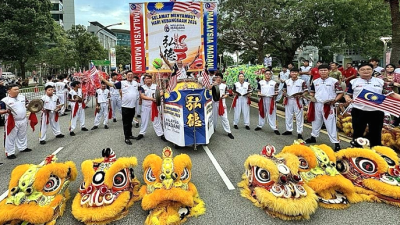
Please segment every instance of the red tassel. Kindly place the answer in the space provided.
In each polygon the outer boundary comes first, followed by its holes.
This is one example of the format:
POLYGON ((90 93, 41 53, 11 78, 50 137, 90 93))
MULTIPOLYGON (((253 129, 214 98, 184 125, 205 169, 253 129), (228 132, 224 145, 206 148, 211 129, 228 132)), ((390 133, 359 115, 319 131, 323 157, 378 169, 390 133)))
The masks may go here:
POLYGON ((296 102, 299 109, 301 109, 300 100, 299 98, 296 98, 296 102))
POLYGON ((58 122, 59 116, 59 112, 55 112, 55 122, 58 122))
POLYGON ((275 107, 275 97, 272 97, 271 100, 269 109, 269 113, 271 116, 273 112, 275 107))
POLYGON ((82 105, 82 109, 85 109, 86 107, 86 105, 83 100, 82 105))
POLYGON ((310 102, 307 114, 307 118, 308 122, 313 122, 315 119, 315 104, 314 102, 310 102))
POLYGON ((324 104, 324 116, 326 120, 329 116, 331 107, 330 104, 324 104))
POLYGON ((74 110, 73 113, 73 117, 72 115, 73 119, 76 115, 79 107, 79 103, 77 102, 75 102, 74 110))
POLYGON ((251 105, 251 99, 252 98, 248 97, 247 104, 250 105, 251 105))
POLYGON ((112 119, 112 107, 109 107, 109 110, 108 119, 112 119))
POLYGON ((237 103, 238 96, 236 94, 233 100, 232 107, 233 108, 235 108, 237 103))
POLYGON ((222 97, 219 101, 219 111, 218 112, 219 116, 223 116, 225 112, 225 110, 223 106, 223 101, 222 97))
POLYGON ((286 97, 284 97, 283 104, 284 105, 286 106, 288 103, 288 98, 286 97))
POLYGON ((263 102, 263 98, 260 98, 259 102, 258 103, 259 111, 259 115, 263 118, 265 118, 265 115, 263 102))
POLYGON ((11 113, 8 115, 7 124, 7 135, 9 135, 15 126, 15 121, 13 115, 11 113))
POLYGON ((154 120, 154 118, 158 117, 159 112, 157 106, 155 102, 152 102, 152 105, 151 118, 152 123, 154 120))
POLYGON ((30 113, 29 119, 30 121, 30 125, 33 131, 35 131, 35 126, 38 122, 38 120, 35 113, 30 113))

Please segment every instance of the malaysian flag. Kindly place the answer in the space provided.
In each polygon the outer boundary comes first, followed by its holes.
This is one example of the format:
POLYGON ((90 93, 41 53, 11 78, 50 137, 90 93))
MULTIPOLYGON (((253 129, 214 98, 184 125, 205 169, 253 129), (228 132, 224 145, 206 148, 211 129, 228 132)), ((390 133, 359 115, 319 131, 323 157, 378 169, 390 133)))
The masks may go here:
POLYGON ((391 97, 380 94, 365 89, 364 88, 354 100, 353 102, 356 103, 364 105, 377 110, 386 112, 397 117, 400 117, 400 100, 395 99, 391 97))
POLYGON ((186 9, 186 12, 194 12, 192 11, 200 12, 201 6, 200 7, 200 2, 192 2, 190 6, 186 9))
POLYGON ((90 77, 92 81, 96 88, 100 88, 101 86, 101 82, 99 76, 99 72, 93 62, 91 62, 91 67, 89 73, 90 73, 90 77))
POLYGON ((174 76, 174 74, 171 75, 169 82, 168 88, 168 92, 172 92, 175 87, 177 84, 177 78, 181 75, 181 71, 179 68, 174 76))
POLYGON ((216 3, 206 3, 205 5, 205 9, 208 11, 213 11, 216 6, 217 6, 216 3))
POLYGON ((130 4, 130 8, 132 12, 141 11, 142 8, 142 4, 130 4))
POLYGON ((154 15, 156 15, 157 14, 155 10, 152 11, 147 13, 146 17, 149 19, 154 15))
POLYGON ((191 3, 189 2, 174 2, 174 4, 172 10, 174 12, 184 12, 182 13, 186 12, 186 10, 190 7, 191 3))
POLYGON ((210 85, 210 81, 209 76, 205 70, 203 70, 201 76, 202 74, 203 79, 202 80, 202 84, 204 87, 208 87, 210 85))

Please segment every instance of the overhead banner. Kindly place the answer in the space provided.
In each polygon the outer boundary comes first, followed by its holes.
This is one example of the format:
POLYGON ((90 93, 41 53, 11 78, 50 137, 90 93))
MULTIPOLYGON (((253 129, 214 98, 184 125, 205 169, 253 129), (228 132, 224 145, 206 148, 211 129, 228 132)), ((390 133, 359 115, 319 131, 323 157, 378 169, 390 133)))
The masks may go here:
POLYGON ((145 33, 144 28, 143 3, 129 3, 130 12, 130 16, 131 50, 131 70, 135 73, 146 73, 145 51, 146 53, 144 38, 145 33))
POLYGON ((110 53, 110 57, 111 67, 116 67, 116 49, 114 48, 110 48, 109 55, 110 53))
POLYGON ((161 53, 172 67, 178 61, 182 61, 185 66, 189 66, 189 71, 201 71, 204 67, 203 30, 203 4, 200 2, 151 2, 146 4, 145 10, 146 20, 146 40, 147 52, 146 56, 147 64, 147 72, 172 72, 165 62, 159 70, 153 66, 154 63, 156 66, 161 53))
POLYGON ((217 70, 218 59, 217 48, 217 3, 213 2, 205 2, 203 7, 204 9, 204 15, 203 13, 204 19, 203 18, 204 26, 204 41, 205 57, 205 61, 208 67, 208 70, 213 71, 217 70))

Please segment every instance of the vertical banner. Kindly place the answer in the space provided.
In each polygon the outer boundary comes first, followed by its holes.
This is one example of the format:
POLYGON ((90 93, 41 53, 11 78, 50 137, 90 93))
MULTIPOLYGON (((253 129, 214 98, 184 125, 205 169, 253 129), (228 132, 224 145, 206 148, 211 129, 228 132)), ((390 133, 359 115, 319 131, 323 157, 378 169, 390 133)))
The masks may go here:
POLYGON ((204 11, 203 15, 204 19, 203 18, 204 26, 204 47, 205 61, 208 67, 208 70, 213 71, 217 70, 218 59, 217 48, 217 3, 215 2, 205 2, 204 5, 204 11))
POLYGON ((144 3, 130 3, 130 20, 131 42, 131 70, 135 73, 145 73, 146 70, 145 57, 144 28, 143 4, 144 3))
POLYGON ((187 71, 200 71, 204 69, 203 44, 203 37, 202 12, 203 4, 200 2, 151 2, 146 4, 145 10, 146 18, 146 44, 148 52, 146 56, 147 62, 147 72, 172 72, 164 61, 159 71, 154 67, 153 63, 158 64, 156 59, 160 59, 160 51, 172 67, 178 61, 182 61, 184 65, 189 67, 187 71))
POLYGON ((114 48, 110 48, 110 53, 109 51, 110 59, 110 65, 111 67, 115 67, 117 66, 116 63, 116 49, 114 48))

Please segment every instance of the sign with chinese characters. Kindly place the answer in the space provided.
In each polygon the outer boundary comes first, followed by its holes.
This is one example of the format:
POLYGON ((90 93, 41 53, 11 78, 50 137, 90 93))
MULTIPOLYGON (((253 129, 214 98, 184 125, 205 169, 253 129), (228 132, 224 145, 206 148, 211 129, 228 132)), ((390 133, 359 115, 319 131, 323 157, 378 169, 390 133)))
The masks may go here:
POLYGON ((172 66, 178 61, 182 61, 185 66, 190 64, 189 71, 202 71, 204 67, 203 32, 203 4, 200 2, 170 2, 150 2, 145 4, 146 28, 146 45, 147 53, 146 58, 147 72, 171 72, 170 68, 164 62, 159 71, 154 67, 153 63, 155 59, 160 58, 160 52, 172 66))

